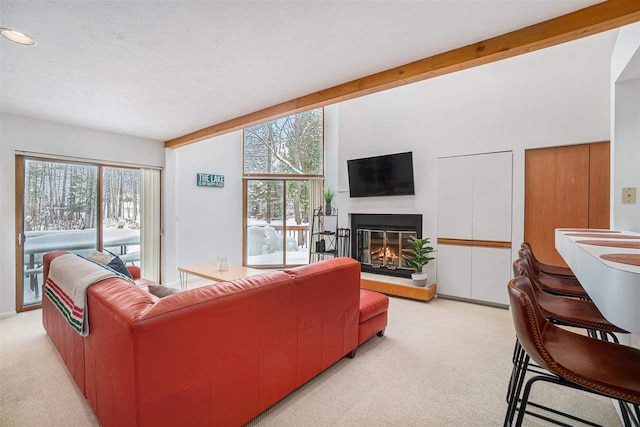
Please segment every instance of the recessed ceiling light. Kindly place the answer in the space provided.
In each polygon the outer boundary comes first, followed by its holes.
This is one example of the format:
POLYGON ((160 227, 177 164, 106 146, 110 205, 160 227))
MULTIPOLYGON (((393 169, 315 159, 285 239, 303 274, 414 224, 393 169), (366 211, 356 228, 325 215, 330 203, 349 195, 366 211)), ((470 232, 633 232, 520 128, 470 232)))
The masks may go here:
POLYGON ((0 28, 0 34, 9 40, 24 45, 34 45, 35 43, 34 39, 27 35, 18 31, 7 28, 0 28))

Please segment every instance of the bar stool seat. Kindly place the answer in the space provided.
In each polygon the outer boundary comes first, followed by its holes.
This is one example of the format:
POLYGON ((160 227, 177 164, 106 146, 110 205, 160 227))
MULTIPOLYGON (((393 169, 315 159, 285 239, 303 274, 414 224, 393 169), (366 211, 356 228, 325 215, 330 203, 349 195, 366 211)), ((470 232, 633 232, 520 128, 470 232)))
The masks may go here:
POLYGON ((536 258, 533 252, 531 245, 527 242, 522 242, 521 245, 521 249, 528 252, 532 260, 536 264, 536 268, 542 272, 554 276, 567 277, 572 278, 576 278, 573 272, 570 268, 566 267, 547 264, 540 261, 536 258))
POLYGON ((552 275, 546 274, 536 269, 535 264, 527 251, 519 250, 519 257, 526 260, 531 268, 533 277, 537 280, 538 284, 544 292, 550 293, 556 295, 566 296, 586 299, 590 299, 588 294, 576 278, 554 276, 552 275))
MULTIPOLYGON (((522 424, 532 386, 536 381, 544 381, 606 396, 633 404, 637 413, 640 402, 640 349, 624 346, 579 335, 556 326, 544 317, 537 302, 534 287, 526 276, 518 276, 509 282, 508 288, 511 305, 511 311, 518 340, 527 355, 517 374, 516 387, 514 387, 505 419, 505 425, 511 425, 516 409, 518 412, 517 427, 522 424), (530 359, 552 375, 535 375, 528 380, 522 394, 520 408, 517 408, 528 364, 530 359)), ((630 419, 626 407, 621 405, 624 424, 630 426, 630 419)))
POLYGON ((604 331, 620 333, 629 333, 606 320, 601 313, 593 303, 588 301, 577 300, 555 295, 547 294, 541 292, 537 296, 538 302, 546 318, 551 318, 563 324, 604 331))
POLYGON ((640 404, 640 350, 630 347, 599 340, 571 332, 556 327, 544 332, 543 344, 549 354, 550 368, 568 380, 599 392, 605 393, 614 398, 621 399, 640 404))

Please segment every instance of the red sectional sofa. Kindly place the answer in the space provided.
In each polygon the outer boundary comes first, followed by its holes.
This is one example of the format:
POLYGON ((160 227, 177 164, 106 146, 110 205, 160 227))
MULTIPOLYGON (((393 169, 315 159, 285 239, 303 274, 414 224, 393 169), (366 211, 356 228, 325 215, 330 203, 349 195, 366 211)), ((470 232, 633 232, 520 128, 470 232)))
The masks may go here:
MULTIPOLYGON (((47 298, 43 299, 43 324, 80 389, 89 400, 102 426, 242 425, 355 349, 359 343, 360 303, 360 266, 350 258, 338 258, 319 263, 189 290, 160 299, 120 278, 108 278, 89 287, 87 301, 90 331, 85 339, 72 330, 47 298)), ((44 256, 44 272, 46 277, 52 259, 67 252, 57 251, 44 256)), ((376 326, 386 327, 386 311, 383 326, 378 315, 376 326)))

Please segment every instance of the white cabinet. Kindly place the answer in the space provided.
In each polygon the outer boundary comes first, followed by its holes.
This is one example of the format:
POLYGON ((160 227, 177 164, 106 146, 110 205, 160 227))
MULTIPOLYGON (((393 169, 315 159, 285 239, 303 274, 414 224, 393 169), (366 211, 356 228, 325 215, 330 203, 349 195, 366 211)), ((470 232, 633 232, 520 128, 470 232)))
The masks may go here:
POLYGON ((471 193, 472 205, 472 239, 479 240, 511 241, 512 205, 512 152, 500 152, 470 156, 472 160, 472 189, 471 193))
POLYGON ((507 284, 511 277, 512 264, 511 255, 511 249, 507 248, 498 248, 472 247, 472 258, 470 289, 471 299, 508 305, 509 301, 507 289, 507 284))
POLYGON ((471 288, 470 288, 472 268, 471 259, 471 247, 467 246, 445 245, 439 245, 436 255, 437 263, 437 292, 441 294, 463 298, 471 298, 471 288))
POLYGON ((508 305, 506 288, 511 272, 512 172, 512 152, 500 152, 476 155, 442 158, 438 160, 438 290, 439 294, 508 305))
POLYGON ((468 197, 473 193, 472 160, 471 156, 438 159, 438 236, 445 236, 449 238, 468 239, 472 238, 472 197, 468 197))

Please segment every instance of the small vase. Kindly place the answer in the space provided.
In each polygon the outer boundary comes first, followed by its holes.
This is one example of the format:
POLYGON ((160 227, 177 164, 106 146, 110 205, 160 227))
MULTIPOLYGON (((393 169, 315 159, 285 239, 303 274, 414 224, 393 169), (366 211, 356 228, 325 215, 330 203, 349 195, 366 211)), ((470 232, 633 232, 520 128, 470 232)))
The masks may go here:
POLYGON ((411 277, 413 281, 413 285, 417 287, 425 287, 427 283, 427 273, 423 272, 424 273, 412 273, 411 277))
POLYGON ((326 203, 325 208, 325 215, 331 215, 332 213, 332 208, 330 203, 326 203))
POLYGON ((230 270, 230 266, 229 261, 227 256, 219 256, 217 259, 217 263, 218 271, 226 271, 230 270))

